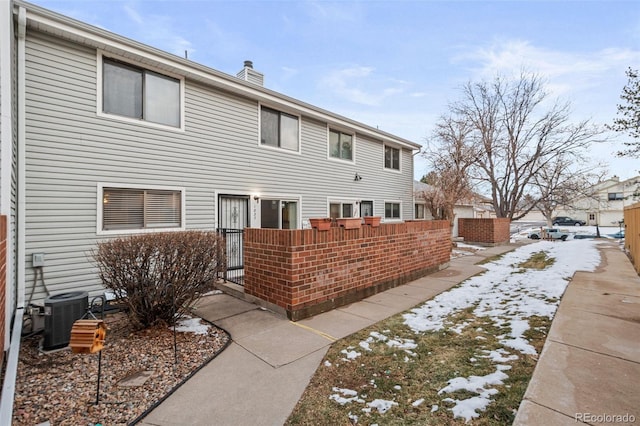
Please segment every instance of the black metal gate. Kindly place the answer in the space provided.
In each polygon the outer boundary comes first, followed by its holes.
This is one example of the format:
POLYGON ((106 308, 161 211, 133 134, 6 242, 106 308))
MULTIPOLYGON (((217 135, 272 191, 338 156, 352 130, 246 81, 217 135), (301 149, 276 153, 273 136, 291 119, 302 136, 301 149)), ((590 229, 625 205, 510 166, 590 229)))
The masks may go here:
POLYGON ((225 240, 226 269, 223 273, 222 277, 225 281, 229 281, 240 285, 244 285, 244 272, 243 249, 243 229, 218 228, 218 232, 225 240))

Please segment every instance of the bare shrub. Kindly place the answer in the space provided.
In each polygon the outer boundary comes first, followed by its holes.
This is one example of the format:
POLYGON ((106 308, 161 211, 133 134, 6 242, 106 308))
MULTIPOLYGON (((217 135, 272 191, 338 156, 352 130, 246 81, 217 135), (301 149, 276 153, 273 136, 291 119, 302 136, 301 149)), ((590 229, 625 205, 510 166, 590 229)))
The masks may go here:
POLYGON ((198 231, 187 231, 183 232, 150 233, 115 239, 99 243, 97 247, 92 253, 99 269, 99 275, 104 285, 127 304, 130 319, 134 327, 143 328, 162 323, 172 325, 204 291, 208 290, 220 272, 225 267, 224 240, 214 232, 198 231))

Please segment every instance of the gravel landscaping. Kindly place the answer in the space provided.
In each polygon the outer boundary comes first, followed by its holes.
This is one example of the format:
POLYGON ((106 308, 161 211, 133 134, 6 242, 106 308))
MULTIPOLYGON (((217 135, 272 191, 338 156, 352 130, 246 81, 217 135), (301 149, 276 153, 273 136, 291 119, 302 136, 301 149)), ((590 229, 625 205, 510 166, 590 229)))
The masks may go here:
POLYGON ((19 363, 12 425, 36 425, 48 422, 52 425, 112 425, 129 424, 137 420, 148 410, 219 353, 229 341, 228 333, 197 318, 181 322, 175 334, 175 347, 173 328, 159 327, 133 332, 123 313, 109 314, 105 320, 108 327, 105 346, 102 351, 99 401, 96 405, 99 354, 73 354, 69 348, 44 354, 39 348, 42 335, 37 335, 23 338, 19 363))

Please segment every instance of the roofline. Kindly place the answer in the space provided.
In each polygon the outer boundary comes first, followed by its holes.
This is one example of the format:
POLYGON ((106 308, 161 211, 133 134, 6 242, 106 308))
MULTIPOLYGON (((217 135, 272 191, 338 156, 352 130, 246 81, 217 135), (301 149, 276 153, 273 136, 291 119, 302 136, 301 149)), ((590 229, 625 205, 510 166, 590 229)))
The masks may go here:
MULTIPOLYGON (((14 0, 14 8, 24 7, 27 13, 27 27, 52 34, 58 37, 127 57, 133 60, 150 61, 156 64, 161 64, 180 74, 206 83, 217 88, 263 103, 295 111, 304 116, 338 126, 351 128, 358 134, 365 135, 381 141, 398 145, 413 150, 420 150, 421 144, 402 138, 282 94, 244 81, 236 77, 136 41, 21 0, 14 0)), ((18 12, 14 9, 14 15, 18 12)))

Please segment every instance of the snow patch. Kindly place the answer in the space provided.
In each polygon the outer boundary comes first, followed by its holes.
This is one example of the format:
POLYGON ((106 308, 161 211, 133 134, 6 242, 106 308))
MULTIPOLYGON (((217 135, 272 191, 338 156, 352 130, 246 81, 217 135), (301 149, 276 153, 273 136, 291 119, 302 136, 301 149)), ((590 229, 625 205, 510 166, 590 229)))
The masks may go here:
POLYGON ((395 406, 399 405, 396 402, 382 399, 376 399, 366 404, 368 405, 367 406, 377 410, 379 414, 383 414, 385 413, 394 406, 395 406))
POLYGON ((175 330, 177 332, 189 332, 197 334, 207 334, 211 325, 204 323, 202 323, 200 318, 183 318, 176 323, 175 330))

